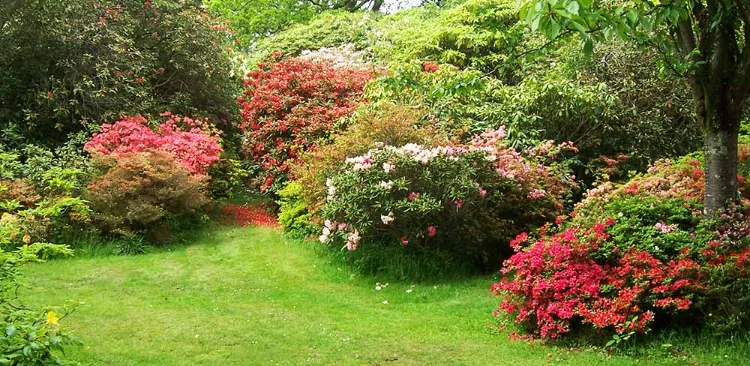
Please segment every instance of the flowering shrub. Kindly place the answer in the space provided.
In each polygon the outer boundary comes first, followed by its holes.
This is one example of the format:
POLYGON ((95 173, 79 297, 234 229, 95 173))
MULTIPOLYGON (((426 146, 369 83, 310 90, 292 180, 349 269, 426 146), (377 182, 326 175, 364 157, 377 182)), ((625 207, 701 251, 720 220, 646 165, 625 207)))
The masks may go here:
MULTIPOLYGON (((739 205, 708 221, 704 216, 702 203, 704 185, 701 157, 697 155, 683 158, 675 162, 659 161, 649 171, 619 186, 608 184, 589 191, 586 198, 578 204, 567 224, 562 217, 540 229, 540 238, 532 241, 525 232, 512 241, 516 253, 504 263, 502 271, 509 277, 492 286, 492 293, 502 296, 499 311, 513 315, 516 322, 526 324, 536 335, 554 338, 569 331, 577 323, 622 334, 644 333, 656 322, 663 324, 693 315, 691 323, 699 322, 721 332, 750 328, 750 317, 745 310, 750 304, 750 281, 748 277, 750 246, 750 201, 745 197, 739 205)), ((740 163, 740 188, 744 198, 748 191, 745 178, 750 172, 747 165, 747 147, 743 145, 740 163)))
POLYGON ((367 55, 366 51, 356 50, 356 45, 349 43, 336 47, 324 47, 315 51, 303 50, 299 58, 306 61, 323 62, 328 63, 335 68, 360 69, 360 70, 373 68, 373 65, 367 61, 367 55))
POLYGON ((139 153, 148 150, 160 150, 168 153, 191 173, 200 176, 205 176, 212 165, 218 161, 223 150, 219 144, 219 137, 209 134, 209 124, 205 121, 197 120, 187 117, 183 118, 166 112, 161 115, 166 119, 154 131, 147 125, 148 121, 143 116, 126 116, 114 124, 104 124, 99 132, 85 145, 84 149, 92 154, 116 155, 117 156, 132 153, 139 153))
POLYGON ((295 181, 303 185, 305 189, 300 192, 300 198, 304 200, 311 213, 315 214, 326 200, 326 179, 336 172, 346 157, 361 155, 381 144, 396 146, 401 146, 411 143, 428 146, 448 143, 448 139, 441 133, 431 126, 430 121, 422 122, 421 118, 426 112, 418 108, 400 105, 385 104, 374 110, 360 110, 348 128, 335 134, 330 144, 319 146, 315 150, 306 152, 290 168, 295 181))
POLYGON ((335 68, 329 64, 302 60, 293 58, 280 61, 272 57, 268 62, 259 64, 259 70, 251 72, 244 81, 245 93, 237 99, 242 108, 242 121, 239 127, 245 136, 244 150, 255 165, 256 178, 254 183, 260 190, 276 192, 288 178, 290 162, 297 160, 302 152, 313 149, 319 144, 320 140, 327 137, 337 120, 352 113, 357 105, 357 101, 367 80, 372 77, 372 72, 343 68, 335 68))
POLYGON ((115 156, 99 156, 96 161, 103 167, 104 173, 90 183, 84 195, 96 213, 95 221, 106 233, 131 236, 137 233, 156 235, 170 227, 171 221, 186 221, 201 214, 201 210, 207 202, 203 187, 203 182, 200 178, 190 174, 186 168, 174 161, 169 153, 158 150, 145 150, 141 152, 126 153, 115 156))
POLYGON ((607 224, 599 223, 588 229, 573 227, 559 234, 541 238, 524 251, 519 247, 529 239, 526 234, 520 235, 511 242, 518 252, 504 263, 503 274, 512 275, 511 281, 506 278, 491 287, 494 294, 505 296, 499 307, 501 311, 515 315, 515 322, 530 324, 535 332, 544 337, 554 338, 569 331, 571 323, 576 319, 595 328, 612 328, 618 333, 643 332, 649 329, 656 312, 675 309, 684 310, 692 304, 690 291, 699 287, 697 263, 687 257, 663 262, 646 252, 635 249, 628 250, 612 265, 598 263, 593 258, 601 243, 606 242, 610 237, 606 230, 615 220, 611 219, 607 224))
POLYGON ((344 246, 349 250, 355 250, 360 245, 377 244, 410 247, 426 247, 453 253, 476 265, 485 265, 503 252, 510 235, 555 217, 563 207, 563 199, 573 184, 564 177, 557 165, 545 166, 541 157, 526 158, 503 143, 504 133, 503 128, 474 137, 470 144, 442 146, 427 148, 414 144, 408 144, 401 147, 385 146, 371 150, 365 155, 347 159, 342 169, 327 181, 327 201, 320 212, 325 220, 320 242, 344 246))

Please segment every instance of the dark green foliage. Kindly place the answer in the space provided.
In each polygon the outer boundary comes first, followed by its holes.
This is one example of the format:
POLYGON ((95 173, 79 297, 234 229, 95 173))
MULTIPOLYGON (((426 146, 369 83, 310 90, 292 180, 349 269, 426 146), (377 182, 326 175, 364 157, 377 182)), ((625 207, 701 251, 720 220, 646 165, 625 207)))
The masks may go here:
POLYGON ((223 119, 232 118, 233 98, 240 84, 232 75, 233 65, 225 48, 226 34, 220 25, 189 3, 160 0, 145 2, 120 2, 109 0, 94 2, 83 0, 7 0, 0 7, 0 48, 4 54, 0 61, 0 117, 3 140, 23 144, 35 141, 47 144, 59 144, 71 132, 81 131, 90 123, 98 124, 114 120, 124 114, 159 114, 165 110, 186 115, 207 115, 223 119))

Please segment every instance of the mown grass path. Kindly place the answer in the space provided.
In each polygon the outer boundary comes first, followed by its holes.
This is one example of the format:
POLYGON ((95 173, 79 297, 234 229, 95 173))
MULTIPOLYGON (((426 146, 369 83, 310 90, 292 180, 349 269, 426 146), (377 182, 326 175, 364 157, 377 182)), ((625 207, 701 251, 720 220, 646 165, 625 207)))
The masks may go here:
POLYGON ((487 296, 491 279, 479 279, 439 285, 390 284, 379 291, 374 290, 376 279, 363 279, 331 264, 304 245, 285 240, 279 232, 268 228, 221 227, 196 236, 191 244, 155 253, 130 257, 90 257, 53 261, 26 268, 28 286, 22 295, 29 304, 60 304, 69 298, 88 303, 61 323, 83 340, 85 346, 70 348, 69 357, 85 364, 106 365, 422 365, 531 365, 564 364, 574 365, 685 364, 742 364, 742 355, 734 351, 725 357, 722 349, 694 349, 682 359, 653 357, 645 359, 614 356, 591 350, 577 351, 520 341, 512 342, 487 328, 496 300, 487 296))

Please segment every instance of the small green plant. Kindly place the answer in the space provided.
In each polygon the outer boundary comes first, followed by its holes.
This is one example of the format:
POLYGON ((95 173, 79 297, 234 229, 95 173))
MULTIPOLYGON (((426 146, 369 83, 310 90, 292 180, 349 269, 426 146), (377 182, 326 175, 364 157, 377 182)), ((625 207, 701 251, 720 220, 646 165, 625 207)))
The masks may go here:
POLYGON ((148 246, 144 241, 143 237, 139 236, 132 236, 130 237, 126 237, 118 240, 115 252, 118 255, 137 255, 146 253, 148 246))
POLYGON ((309 211, 308 206, 304 199, 304 192, 306 188, 301 184, 295 181, 291 181, 281 190, 278 193, 280 199, 276 202, 279 204, 280 210, 278 219, 279 223, 286 233, 295 238, 306 238, 315 235, 317 228, 311 223, 312 215, 309 211))
MULTIPOLYGON (((66 365, 73 364, 62 359, 60 355, 66 346, 80 344, 80 342, 62 329, 59 322, 74 311, 78 304, 72 302, 61 309, 50 308, 43 311, 31 309, 23 305, 17 296, 18 290, 21 286, 19 281, 20 275, 19 266, 29 262, 39 262, 46 258, 62 256, 70 256, 74 253, 66 246, 43 243, 34 243, 10 252, 0 250, 0 327, 3 331, 4 336, 0 338, 0 364, 17 365, 66 365)), ((0 236, 5 234, 0 230, 0 236)))

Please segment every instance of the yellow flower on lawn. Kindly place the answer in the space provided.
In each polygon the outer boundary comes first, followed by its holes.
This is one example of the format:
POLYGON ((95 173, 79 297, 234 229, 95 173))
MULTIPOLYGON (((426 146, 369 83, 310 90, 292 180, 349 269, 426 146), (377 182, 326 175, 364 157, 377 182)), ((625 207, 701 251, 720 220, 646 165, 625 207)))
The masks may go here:
POLYGON ((49 311, 47 314, 47 324, 50 325, 58 325, 59 318, 58 318, 56 313, 53 311, 49 311))
POLYGON ((30 244, 31 241, 31 237, 27 234, 25 234, 23 238, 23 242, 26 244, 30 244))

